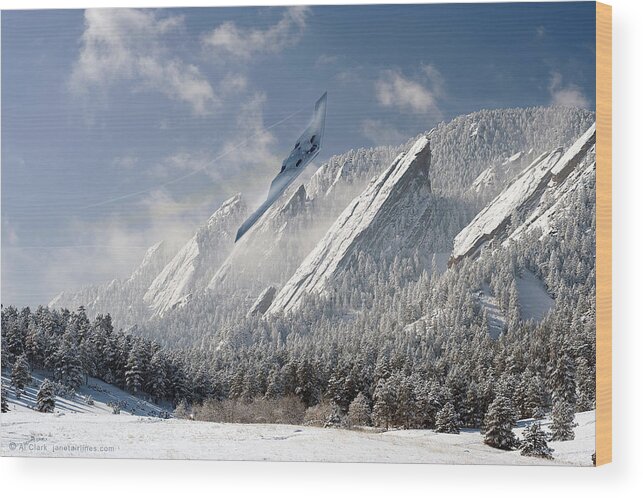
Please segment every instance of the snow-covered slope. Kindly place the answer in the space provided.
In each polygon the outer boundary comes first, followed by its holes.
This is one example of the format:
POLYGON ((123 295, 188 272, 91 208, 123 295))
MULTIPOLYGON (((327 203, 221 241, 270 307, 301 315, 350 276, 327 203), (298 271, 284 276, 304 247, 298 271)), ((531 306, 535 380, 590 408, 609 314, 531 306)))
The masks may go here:
POLYGON ((239 193, 222 204, 222 205, 183 247, 158 275, 151 284, 144 296, 144 300, 157 315, 162 315, 174 307, 183 305, 190 299, 193 293, 205 289, 213 274, 232 249, 234 242, 234 234, 248 212, 246 206, 239 193))
POLYGON ((518 176, 518 178, 485 207, 455 238, 451 262, 455 263, 464 257, 476 255, 484 243, 500 236, 502 240, 514 233, 523 232, 546 212, 552 208, 561 197, 573 187, 565 181, 571 176, 575 182, 579 176, 571 174, 584 167, 592 167, 596 134, 594 123, 566 152, 560 148, 540 156, 518 176))
POLYGON ((146 252, 140 264, 131 275, 128 280, 129 283, 140 281, 144 285, 148 282, 149 276, 158 272, 159 266, 163 261, 166 256, 164 253, 166 246, 165 241, 160 241, 149 248, 146 252))
POLYGON ((522 274, 516 278, 516 284, 519 302, 521 319, 539 321, 551 310, 555 303, 554 299, 550 296, 541 280, 530 271, 524 270, 522 274))
POLYGON ((506 317, 504 315, 500 307, 497 299, 493 294, 488 284, 485 283, 480 290, 476 292, 476 295, 482 308, 486 314, 488 331, 490 336, 494 339, 497 339, 504 331, 507 325, 506 317))
POLYGON ((467 190, 467 194, 486 202, 497 195, 506 185, 508 180, 512 179, 517 173, 523 170, 525 166, 529 164, 535 159, 534 154, 534 150, 530 149, 528 152, 521 151, 514 153, 498 162, 491 165, 484 169, 467 190))
MULTIPOLYGON (((573 161, 566 161, 564 157, 552 171, 552 180, 549 196, 543 196, 524 220, 509 236, 503 244, 507 244, 510 240, 516 240, 535 229, 539 229, 543 235, 553 233, 557 220, 565 216, 573 206, 573 195, 582 187, 591 186, 595 180, 596 167, 595 146, 591 140, 585 143, 586 147, 591 144, 585 153, 581 152, 574 156, 578 162, 573 161)), ((575 153, 573 148, 566 152, 565 156, 570 157, 575 153)))
MULTIPOLYGON (((106 415, 113 416, 112 405, 119 405, 121 415, 140 415, 158 417, 171 410, 171 407, 163 407, 124 391, 115 386, 89 376, 87 384, 81 385, 73 396, 64 397, 57 395, 55 401, 54 416, 77 414, 106 415)), ((7 399, 10 413, 20 413, 31 412, 35 409, 37 392, 47 375, 44 371, 32 372, 32 384, 26 387, 19 400, 16 396, 13 388, 7 388, 7 399)), ((2 372, 2 385, 11 386, 11 380, 8 372, 2 372)), ((41 418, 46 415, 38 413, 41 418)))
POLYGON ((396 238, 412 232, 418 220, 424 214, 427 199, 431 192, 429 169, 431 153, 429 139, 425 136, 417 140, 407 153, 401 155, 348 206, 278 294, 267 313, 287 312, 296 308, 307 293, 322 293, 329 280, 346 265, 350 257, 362 249, 387 246, 392 251, 397 242, 396 238))

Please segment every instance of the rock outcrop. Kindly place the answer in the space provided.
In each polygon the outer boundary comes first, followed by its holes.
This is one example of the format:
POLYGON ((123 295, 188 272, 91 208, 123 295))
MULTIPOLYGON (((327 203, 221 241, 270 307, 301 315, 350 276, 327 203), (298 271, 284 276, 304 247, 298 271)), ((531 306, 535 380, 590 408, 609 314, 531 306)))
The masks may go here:
POLYGON ((514 234, 523 233, 546 211, 550 209, 563 194, 573 188, 567 181, 570 176, 575 177, 587 168, 595 167, 594 150, 596 138, 595 123, 566 151, 561 148, 541 155, 532 163, 502 192, 481 211, 455 238, 450 266, 465 257, 477 255, 484 244, 491 240, 498 239, 505 240, 514 234))
POLYGON ((150 307, 156 315, 162 315, 174 307, 183 305, 190 300, 193 294, 205 289, 212 276, 231 251, 234 243, 234 235, 239 225, 247 214, 247 207, 239 194, 225 201, 222 205, 183 247, 165 267, 152 282, 144 296, 144 300, 150 307))
POLYGON ((268 314, 291 311, 298 307, 306 294, 321 293, 336 274, 346 267, 352 256, 363 250, 386 246, 392 251, 406 234, 412 233, 417 222, 425 212, 427 198, 431 193, 429 170, 431 156, 429 137, 420 137, 407 153, 402 154, 352 202, 347 207, 281 290, 268 310, 268 314))

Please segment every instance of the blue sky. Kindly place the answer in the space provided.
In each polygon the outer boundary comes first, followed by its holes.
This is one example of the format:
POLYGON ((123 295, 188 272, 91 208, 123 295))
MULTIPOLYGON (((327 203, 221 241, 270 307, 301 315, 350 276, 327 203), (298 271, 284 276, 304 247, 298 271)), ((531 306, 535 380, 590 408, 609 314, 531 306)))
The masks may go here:
POLYGON ((315 100, 326 90, 329 95, 325 143, 317 162, 350 148, 400 142, 445 120, 484 108, 520 107, 555 104, 595 108, 594 3, 484 4, 238 8, 3 11, 2 19, 2 304, 33 305, 47 302, 59 291, 127 275, 148 247, 162 238, 176 243, 186 238, 226 198, 241 190, 253 202, 259 201, 299 132, 306 126, 315 100))

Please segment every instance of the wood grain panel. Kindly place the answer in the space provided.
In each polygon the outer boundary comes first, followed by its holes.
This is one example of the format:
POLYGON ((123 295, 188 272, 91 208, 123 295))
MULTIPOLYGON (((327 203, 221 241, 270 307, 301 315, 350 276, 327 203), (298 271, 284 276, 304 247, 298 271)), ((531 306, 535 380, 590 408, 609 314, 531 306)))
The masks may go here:
POLYGON ((612 206, 611 202, 612 186, 612 51, 612 11, 611 6, 596 2, 596 98, 597 132, 596 148, 597 156, 597 189, 596 193, 597 209, 597 258, 596 262, 597 352, 596 434, 596 464, 600 465, 611 462, 612 458, 612 218, 612 206))

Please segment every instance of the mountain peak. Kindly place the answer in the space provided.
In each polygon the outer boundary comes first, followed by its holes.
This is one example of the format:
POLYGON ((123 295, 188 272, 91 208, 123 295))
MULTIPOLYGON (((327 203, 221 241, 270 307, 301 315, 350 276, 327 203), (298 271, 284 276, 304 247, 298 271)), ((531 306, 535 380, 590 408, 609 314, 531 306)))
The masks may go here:
MULTIPOLYGON (((385 226, 391 226, 393 219, 404 218, 404 225, 412 224, 425 212, 422 208, 423 202, 431 192, 429 169, 431 158, 429 137, 423 136, 415 142, 408 152, 399 155, 387 169, 363 191, 344 211, 282 289, 274 300, 267 313, 290 312, 300 305, 304 296, 309 293, 324 293, 327 284, 347 263, 351 256, 361 249, 374 246, 381 235, 380 229, 385 226)), ((386 237, 389 243, 394 239, 386 237)))
POLYGON ((213 274, 231 251, 233 246, 235 231, 246 215, 247 207, 240 194, 236 194, 221 205, 208 220, 163 269, 153 281, 144 296, 144 300, 157 315, 162 315, 172 308, 184 305, 195 292, 204 290, 213 274))
MULTIPOLYGON (((512 218, 519 213, 522 220, 529 220, 531 212, 539 212, 543 208, 541 200, 545 198, 557 199, 555 192, 561 190, 557 186, 562 184, 573 171, 586 159, 589 152, 595 145, 596 137, 595 123, 593 124, 566 150, 560 147, 548 153, 543 153, 537 158, 507 187, 478 214, 455 238, 450 265, 457 263, 464 257, 476 255, 486 242, 499 237, 504 238, 508 237, 509 225, 516 222, 512 218)), ((519 226, 509 230, 513 233, 522 232, 525 227, 519 226)), ((549 199, 546 204, 552 204, 549 199)))

